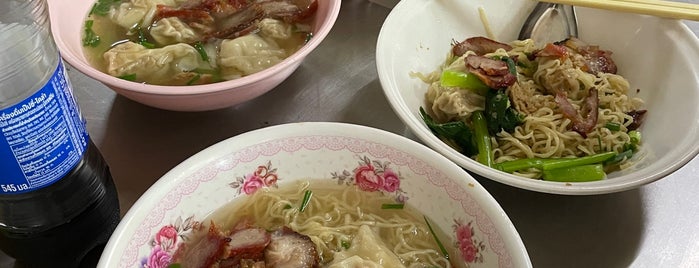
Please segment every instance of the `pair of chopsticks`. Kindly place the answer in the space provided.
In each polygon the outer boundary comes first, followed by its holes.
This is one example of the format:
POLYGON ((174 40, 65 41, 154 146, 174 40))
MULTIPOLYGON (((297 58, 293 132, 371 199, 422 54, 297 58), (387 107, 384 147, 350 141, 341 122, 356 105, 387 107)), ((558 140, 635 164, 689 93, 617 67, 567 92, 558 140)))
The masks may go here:
POLYGON ((551 3, 571 5, 585 7, 603 9, 623 12, 643 14, 667 18, 692 20, 699 21, 699 5, 695 4, 679 2, 659 0, 539 0, 539 1, 551 3))

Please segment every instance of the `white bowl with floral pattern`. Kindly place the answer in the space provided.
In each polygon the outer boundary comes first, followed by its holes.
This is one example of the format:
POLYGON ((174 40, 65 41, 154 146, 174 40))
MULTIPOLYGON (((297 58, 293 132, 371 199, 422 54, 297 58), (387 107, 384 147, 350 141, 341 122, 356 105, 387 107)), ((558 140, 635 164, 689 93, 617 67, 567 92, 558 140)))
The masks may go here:
POLYGON ((414 141, 385 131, 362 126, 340 123, 307 122, 273 126, 245 133, 220 142, 194 155, 171 170, 146 191, 127 213, 113 234, 102 254, 98 267, 168 267, 176 250, 210 213, 232 201, 241 200, 261 187, 277 186, 302 180, 341 180, 346 187, 356 187, 368 191, 380 191, 414 208, 432 221, 432 225, 446 233, 450 241, 441 242, 454 246, 459 253, 455 258, 469 267, 531 267, 531 263, 521 238, 509 218, 492 196, 464 170, 441 155, 414 141))

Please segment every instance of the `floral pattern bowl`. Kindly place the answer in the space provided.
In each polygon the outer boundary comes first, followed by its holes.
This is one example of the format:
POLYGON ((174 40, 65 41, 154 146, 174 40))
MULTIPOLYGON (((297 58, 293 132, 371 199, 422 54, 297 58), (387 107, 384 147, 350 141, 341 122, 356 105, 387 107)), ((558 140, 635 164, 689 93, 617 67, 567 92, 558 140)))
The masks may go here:
POLYGON ((202 223, 209 214, 225 204, 241 200, 263 187, 274 187, 303 180, 332 180, 345 187, 356 187, 364 191, 380 191, 398 202, 410 205, 431 220, 432 225, 446 233, 450 241, 444 241, 455 248, 459 256, 451 256, 467 267, 532 267, 526 249, 512 223, 497 202, 480 184, 461 168, 441 155, 414 141, 382 130, 344 123, 307 122, 273 126, 249 132, 227 139, 196 154, 174 168, 157 181, 129 210, 113 234, 101 256, 98 267, 134 268, 139 267, 157 268, 170 266, 174 252, 192 233, 202 229, 202 223))

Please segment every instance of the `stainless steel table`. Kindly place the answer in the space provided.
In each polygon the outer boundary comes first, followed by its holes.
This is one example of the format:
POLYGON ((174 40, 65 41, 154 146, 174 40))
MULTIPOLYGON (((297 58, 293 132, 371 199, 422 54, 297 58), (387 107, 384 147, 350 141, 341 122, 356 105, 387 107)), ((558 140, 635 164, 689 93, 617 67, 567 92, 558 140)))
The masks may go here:
MULTIPOLYGON (((119 193, 122 213, 128 210, 144 191, 166 172, 195 153, 217 142, 244 132, 272 125, 300 121, 331 121, 361 124, 386 130, 417 140, 393 112, 384 96, 377 76, 374 56, 378 32, 390 9, 365 0, 345 0, 336 24, 327 39, 314 51, 291 77, 274 90, 249 102, 223 110, 190 113, 166 111, 148 107, 119 96, 101 84, 72 69, 69 73, 92 137, 110 165, 119 193)), ((500 203, 519 231, 535 267, 699 267, 699 157, 668 177, 638 189, 613 194, 589 196, 562 196, 525 191, 477 177, 500 203)), ((686 22, 695 33, 699 33, 699 22, 686 22)), ((6 257, 0 257, 0 265, 11 266, 13 262, 6 257)), ((696 4, 699 0, 685 0, 696 4)))

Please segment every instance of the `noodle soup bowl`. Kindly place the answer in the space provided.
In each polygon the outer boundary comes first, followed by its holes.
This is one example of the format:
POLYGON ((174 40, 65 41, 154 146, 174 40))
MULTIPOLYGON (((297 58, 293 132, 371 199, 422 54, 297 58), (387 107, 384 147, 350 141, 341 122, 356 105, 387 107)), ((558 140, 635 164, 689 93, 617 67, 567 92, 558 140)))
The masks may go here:
MULTIPOLYGON (((398 222, 408 220, 395 213, 411 212, 418 216, 414 223, 430 226, 450 255, 455 267, 532 267, 527 252, 515 228, 505 213, 489 193, 465 171, 447 159, 419 143, 386 131, 351 124, 319 123, 294 123, 269 127, 242 134, 220 142, 190 157, 160 178, 128 211, 113 234, 101 256, 98 267, 165 267, 177 261, 178 249, 208 232, 213 220, 217 227, 235 223, 224 223, 218 219, 230 218, 247 207, 256 207, 271 218, 276 212, 311 213, 321 207, 339 208, 344 227, 331 227, 340 230, 370 222, 373 218, 350 216, 358 210, 366 208, 357 201, 346 197, 348 191, 382 197, 391 206, 384 208, 384 204, 370 204, 386 213, 385 218, 391 218, 398 222), (262 194, 300 185, 317 186, 326 185, 330 192, 312 191, 308 202, 303 202, 304 191, 300 190, 283 205, 270 205, 263 203, 241 205, 262 194), (322 196, 333 196, 333 202, 325 202, 322 196), (342 212, 342 207, 350 207, 347 213, 342 212)), ((387 224, 376 224, 373 228, 384 228, 384 233, 400 232, 400 228, 387 224)), ((306 231, 296 228, 301 225, 288 225, 303 235, 306 231)), ((333 213, 320 217, 331 223, 333 213)), ((319 223, 311 231, 321 229, 323 224, 319 223)), ((424 242, 436 243, 431 236, 424 242)), ((374 245, 363 242, 355 245, 374 245)), ((353 241, 349 235, 347 242, 353 241)))
POLYGON ((461 41, 470 37, 485 36, 507 44, 516 40, 521 26, 537 2, 504 0, 460 1, 453 0, 437 1, 402 0, 389 14, 383 25, 378 38, 376 55, 379 78, 385 94, 394 111, 416 136, 427 145, 474 174, 488 179, 519 188, 540 192, 571 195, 584 195, 610 193, 632 189, 660 179, 680 168, 696 156, 699 150, 699 86, 699 41, 687 26, 681 21, 634 14, 576 7, 578 21, 579 37, 583 42, 611 51, 620 75, 628 80, 630 85, 628 93, 631 97, 639 97, 644 101, 645 119, 639 130, 641 134, 641 149, 633 159, 635 163, 628 168, 608 173, 603 180, 584 182, 558 182, 527 178, 490 168, 452 148, 433 134, 421 117, 420 108, 428 106, 425 95, 429 85, 413 75, 417 73, 428 74, 438 69, 445 62, 453 41, 461 41))
POLYGON ((176 111, 203 111, 219 109, 233 106, 258 97, 275 88, 290 76, 302 63, 307 56, 320 45, 324 38, 328 35, 338 16, 341 4, 340 0, 317 1, 318 7, 311 23, 312 38, 298 50, 280 62, 270 67, 255 73, 235 79, 210 84, 183 86, 164 86, 133 82, 115 77, 105 73, 96 68, 87 60, 82 43, 84 28, 84 23, 95 1, 80 1, 68 2, 57 0, 48 0, 52 32, 63 59, 76 69, 88 76, 102 83, 117 93, 134 101, 157 108, 176 111))

